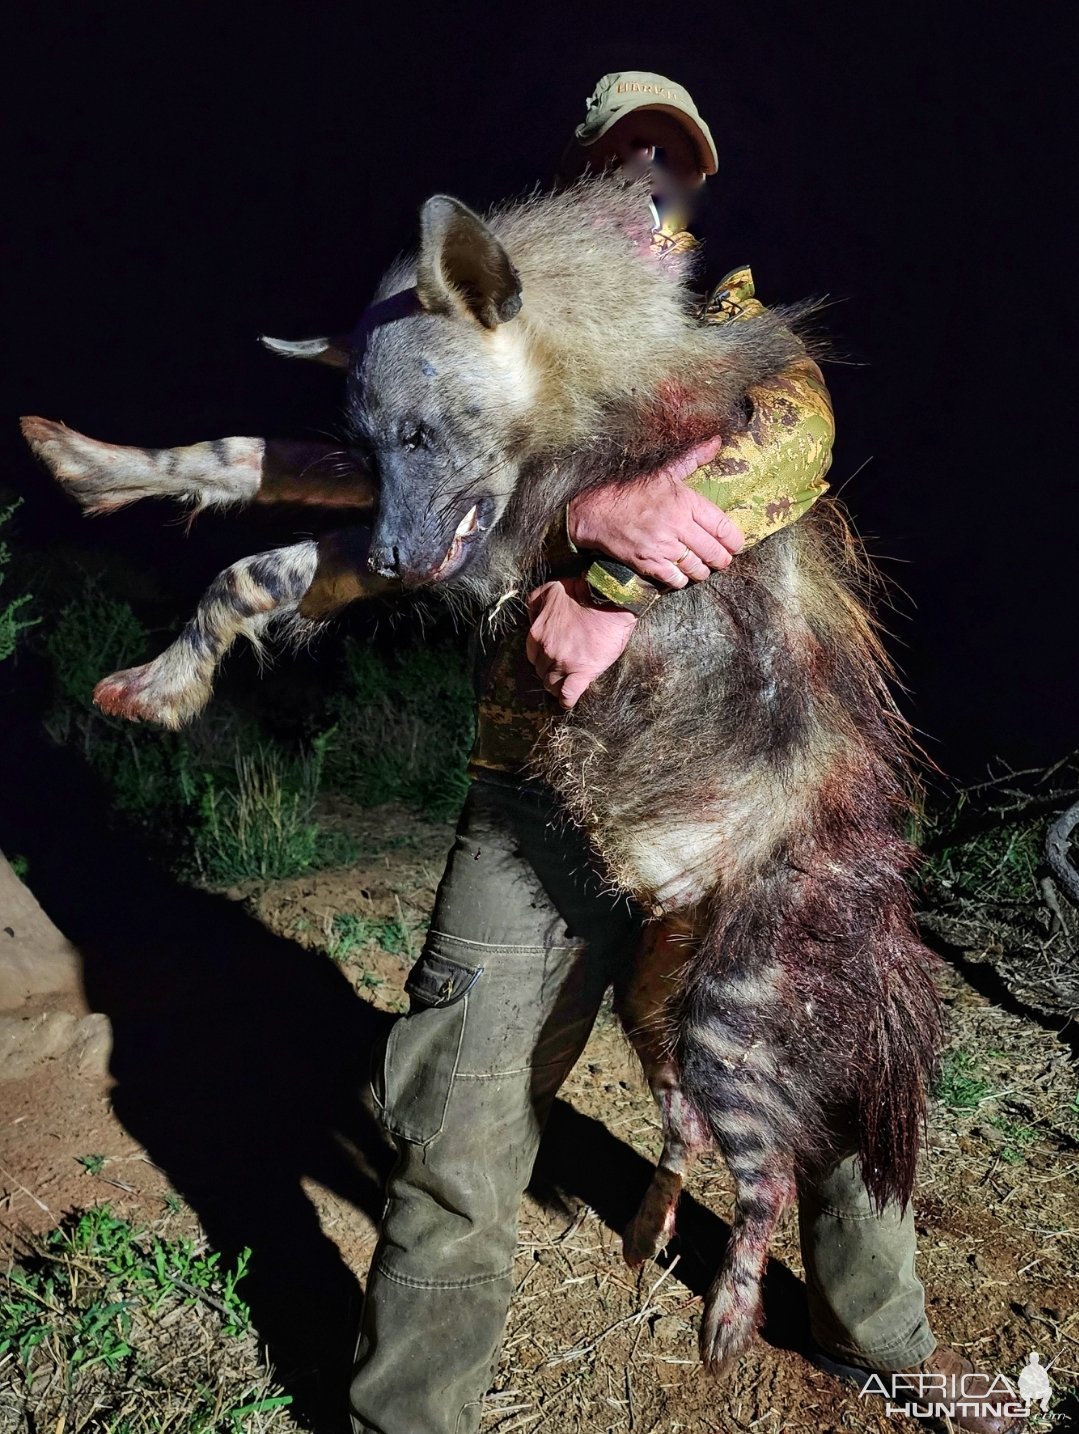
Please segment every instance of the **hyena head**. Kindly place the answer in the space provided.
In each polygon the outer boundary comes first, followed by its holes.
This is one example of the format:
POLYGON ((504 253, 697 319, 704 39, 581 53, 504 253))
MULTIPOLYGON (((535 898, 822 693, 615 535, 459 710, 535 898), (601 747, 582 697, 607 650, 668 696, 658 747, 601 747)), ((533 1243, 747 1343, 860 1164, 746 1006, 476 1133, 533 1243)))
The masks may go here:
POLYGON ((696 441, 727 432, 739 418, 746 386, 776 372, 802 348, 775 316, 758 317, 719 329, 696 322, 686 283, 692 262, 685 253, 653 245, 648 185, 605 176, 499 209, 484 221, 455 199, 436 195, 422 207, 419 252, 391 268, 360 325, 349 371, 348 414, 358 442, 369 449, 381 493, 371 551, 371 566, 411 587, 461 576, 473 585, 530 564, 538 537, 572 494, 598 481, 631 479, 653 470, 696 441))
POLYGON ((378 470, 380 500, 369 560, 375 571, 411 586, 449 579, 472 560, 512 499, 526 454, 536 379, 531 376, 519 314, 522 307, 522 282, 504 246, 485 223, 455 199, 436 195, 422 207, 420 248, 414 262, 395 264, 363 319, 349 376, 348 415, 378 470))

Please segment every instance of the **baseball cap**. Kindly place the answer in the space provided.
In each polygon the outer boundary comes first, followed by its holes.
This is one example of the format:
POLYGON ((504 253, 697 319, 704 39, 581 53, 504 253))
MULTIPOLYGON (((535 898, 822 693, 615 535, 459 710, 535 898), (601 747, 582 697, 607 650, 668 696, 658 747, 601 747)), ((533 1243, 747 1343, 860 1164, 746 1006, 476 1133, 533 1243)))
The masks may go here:
POLYGON ((648 109, 669 113, 677 119, 695 143, 703 172, 710 175, 718 170, 718 155, 710 130, 700 115, 692 98, 685 88, 661 75, 649 72, 626 71, 607 74, 599 81, 588 101, 585 120, 576 129, 575 136, 581 147, 587 147, 596 142, 618 122, 634 110, 648 109))

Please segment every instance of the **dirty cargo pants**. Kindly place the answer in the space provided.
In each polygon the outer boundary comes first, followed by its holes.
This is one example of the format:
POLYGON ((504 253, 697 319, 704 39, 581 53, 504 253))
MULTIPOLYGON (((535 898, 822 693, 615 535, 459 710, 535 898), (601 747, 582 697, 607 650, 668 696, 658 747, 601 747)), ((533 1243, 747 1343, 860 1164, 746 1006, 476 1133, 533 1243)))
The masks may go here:
MULTIPOLYGON (((582 1051, 616 967, 632 952, 640 921, 624 901, 605 893, 582 840, 561 822, 544 792, 528 784, 483 777, 472 784, 441 886, 423 954, 407 980, 411 1011, 393 1027, 373 1081, 383 1124, 397 1148, 380 1233, 369 1274, 351 1400, 355 1434, 474 1434, 495 1369, 510 1301, 519 1208, 553 1098, 582 1051)), ((875 1216, 851 1162, 845 1162, 800 1196, 801 1234, 813 1333, 824 1349, 845 1361, 885 1371, 917 1364, 935 1347, 925 1320, 923 1290, 913 1271, 915 1238, 911 1213, 875 1216)))

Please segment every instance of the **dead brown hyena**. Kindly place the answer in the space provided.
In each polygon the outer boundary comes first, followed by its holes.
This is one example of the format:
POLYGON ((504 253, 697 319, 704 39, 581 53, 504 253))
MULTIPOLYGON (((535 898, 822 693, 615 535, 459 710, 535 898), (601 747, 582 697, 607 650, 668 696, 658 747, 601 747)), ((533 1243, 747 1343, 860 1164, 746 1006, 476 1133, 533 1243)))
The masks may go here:
MULTIPOLYGON (((759 1283, 773 1227, 794 1196, 796 1174, 855 1150, 877 1200, 909 1199, 938 1024, 928 956, 914 932, 904 878, 912 857, 899 832, 907 796, 906 732, 887 691, 885 659, 861 597, 859 553, 837 508, 824 500, 796 525, 768 538, 708 581, 665 596, 642 619, 622 660, 568 714, 553 718, 534 765, 590 836, 615 882, 656 917, 618 998, 624 1023, 643 1058, 664 1117, 666 1145, 654 1182, 626 1237, 627 1257, 640 1261, 665 1243, 688 1158, 714 1141, 737 1185, 733 1234, 706 1303, 701 1353, 715 1367, 743 1348, 759 1317, 759 1283)), ((218 577, 179 639, 152 664, 104 679, 95 695, 107 711, 177 726, 205 706, 217 663, 238 634, 259 642, 272 624, 314 622, 354 598, 400 586, 446 595, 479 618, 545 576, 544 538, 570 498, 600 481, 632 482, 697 441, 744 424, 746 389, 786 368, 803 350, 783 315, 767 314, 716 327, 697 323, 690 303, 687 256, 651 252, 645 193, 608 176, 498 210, 485 221, 445 196, 424 205, 418 254, 393 266, 360 324, 347 365, 351 449, 338 452, 238 438, 168 452, 110 448, 40 419, 26 420, 27 438, 64 484, 91 512, 160 493, 194 502, 307 501, 371 512, 374 522, 243 560, 218 577)), ((300 353, 338 359, 342 347, 312 340, 300 353)))

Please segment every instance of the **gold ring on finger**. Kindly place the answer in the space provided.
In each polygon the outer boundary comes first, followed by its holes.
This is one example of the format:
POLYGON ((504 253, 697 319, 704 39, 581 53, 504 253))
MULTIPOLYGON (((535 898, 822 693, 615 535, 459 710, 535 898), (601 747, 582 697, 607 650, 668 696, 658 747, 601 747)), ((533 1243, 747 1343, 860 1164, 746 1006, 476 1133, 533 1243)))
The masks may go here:
POLYGON ((683 561, 691 554, 691 549, 687 544, 682 553, 677 559, 673 560, 676 566, 680 566, 683 561))

